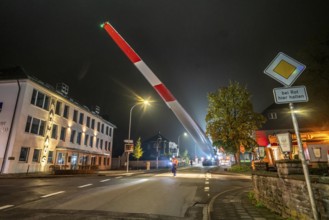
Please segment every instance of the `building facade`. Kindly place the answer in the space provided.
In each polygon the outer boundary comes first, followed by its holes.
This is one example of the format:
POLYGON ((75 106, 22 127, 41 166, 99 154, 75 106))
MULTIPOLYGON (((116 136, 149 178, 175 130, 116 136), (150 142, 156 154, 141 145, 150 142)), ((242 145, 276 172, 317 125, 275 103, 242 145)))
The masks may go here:
POLYGON ((111 168, 112 148, 114 130, 116 126, 104 119, 94 111, 89 110, 88 108, 79 104, 67 96, 68 91, 68 87, 63 84, 57 90, 32 76, 27 74, 20 67, 14 69, 2 70, 0 72, 0 159, 1 173, 49 172, 55 169, 98 169, 103 170, 111 168))

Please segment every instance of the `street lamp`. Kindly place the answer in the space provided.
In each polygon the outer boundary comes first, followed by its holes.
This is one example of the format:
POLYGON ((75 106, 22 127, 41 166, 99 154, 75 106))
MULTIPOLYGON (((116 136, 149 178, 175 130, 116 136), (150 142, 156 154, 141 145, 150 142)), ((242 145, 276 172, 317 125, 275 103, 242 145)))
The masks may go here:
POLYGON ((187 134, 185 131, 184 133, 179 135, 178 138, 178 143, 177 141, 178 145, 178 148, 177 146, 178 150, 178 154, 179 154, 180 142, 179 144, 181 135, 187 136, 187 134))
MULTIPOLYGON (((144 100, 141 102, 139 102, 132 106, 130 110, 129 121, 128 139, 128 141, 130 141, 131 127, 132 112, 134 108, 138 105, 142 105, 146 106, 149 105, 149 101, 148 100, 144 100)), ((130 151, 126 151, 127 153, 127 173, 129 169, 129 155, 130 151)))

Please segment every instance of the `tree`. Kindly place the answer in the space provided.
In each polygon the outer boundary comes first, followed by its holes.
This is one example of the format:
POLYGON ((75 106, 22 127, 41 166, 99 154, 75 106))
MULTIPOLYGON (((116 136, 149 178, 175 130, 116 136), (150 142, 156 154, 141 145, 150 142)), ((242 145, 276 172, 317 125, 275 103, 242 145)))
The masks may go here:
POLYGON ((141 145, 141 138, 139 137, 135 146, 134 149, 132 156, 137 159, 137 168, 138 166, 138 162, 141 157, 142 157, 143 153, 144 153, 142 148, 141 145))
POLYGON ((230 82, 228 87, 221 88, 214 92, 208 94, 208 111, 206 117, 206 133, 212 140, 214 145, 218 148, 222 147, 228 153, 234 153, 237 163, 240 164, 240 145, 244 146, 247 151, 257 144, 253 137, 254 131, 258 129, 265 121, 265 117, 258 113, 254 112, 250 99, 250 95, 245 87, 241 87, 238 82, 230 82))

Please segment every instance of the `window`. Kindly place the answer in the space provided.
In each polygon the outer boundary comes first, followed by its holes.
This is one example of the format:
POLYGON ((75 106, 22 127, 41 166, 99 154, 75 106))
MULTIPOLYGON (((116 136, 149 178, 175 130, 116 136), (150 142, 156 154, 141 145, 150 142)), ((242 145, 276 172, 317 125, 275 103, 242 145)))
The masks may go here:
POLYGON ((108 151, 112 150, 111 149, 111 142, 108 142, 108 151))
POLYGON ((62 126, 60 136, 60 140, 65 141, 66 135, 66 129, 67 128, 63 127, 62 126))
POLYGON ((76 132, 77 131, 73 130, 71 132, 70 142, 73 143, 74 143, 74 140, 76 132))
POLYGON ((55 114, 60 115, 61 115, 61 109, 62 103, 59 101, 57 101, 56 105, 55 114))
POLYGON ((26 147, 21 147, 20 155, 19 157, 19 161, 23 162, 27 162, 28 161, 29 151, 30 148, 26 147))
POLYGON ((80 113, 79 122, 79 124, 83 125, 84 118, 84 114, 82 113, 80 113))
POLYGON ((30 132, 32 117, 30 116, 28 116, 26 125, 25 130, 25 132, 30 132))
POLYGON ((91 128, 94 129, 95 127, 95 119, 92 119, 91 128))
POLYGON ((105 134, 104 133, 104 124, 102 124, 101 127, 101 133, 105 134))
POLYGON ((57 139, 58 131, 58 126, 55 124, 53 124, 51 138, 56 139, 57 139))
POLYGON ((86 133, 84 141, 84 145, 86 145, 87 147, 88 143, 89 135, 87 134, 86 133))
POLYGON ((103 149, 103 140, 101 138, 100 143, 100 149, 103 149))
POLYGON ((91 117, 87 116, 86 126, 89 127, 90 127, 90 118, 91 117))
POLYGON ((78 112, 77 110, 74 110, 73 117, 73 121, 76 122, 77 122, 78 112))
POLYGON ((110 136, 112 136, 112 128, 110 126, 109 135, 110 136))
POLYGON ((101 161, 103 161, 101 159, 103 158, 99 157, 99 159, 98 164, 101 165, 101 161))
POLYGON ((99 133, 100 129, 100 122, 97 122, 97 130, 99 133))
POLYGON ((33 155, 32 162, 39 162, 40 156, 40 154, 41 150, 39 149, 34 149, 33 155))
POLYGON ((268 113, 268 119, 277 119, 277 114, 273 112, 272 113, 268 113))
POLYGON ((110 127, 106 126, 106 135, 110 134, 109 133, 109 128, 110 127))
POLYGON ((103 163, 105 165, 107 165, 106 161, 107 163, 107 161, 105 157, 104 156, 103 163))
POLYGON ((81 139, 82 133, 80 132, 78 132, 77 139, 77 144, 81 145, 81 139))
POLYGON ((109 142, 105 141, 105 150, 107 150, 107 143, 109 142))
POLYGON ((64 108, 63 117, 67 119, 68 119, 69 115, 69 106, 65 105, 64 108))
POLYGON ((65 153, 59 152, 57 156, 57 164, 65 164, 65 153))
POLYGON ((32 104, 37 106, 46 110, 49 110, 49 104, 50 100, 49 96, 46 95, 41 92, 38 91, 34 89, 32 94, 31 103, 32 104))
POLYGON ((96 141, 96 148, 100 147, 99 146, 99 138, 97 138, 96 141))
POLYGON ((44 135, 46 122, 42 120, 35 118, 30 117, 32 116, 28 116, 27 121, 25 128, 25 131, 31 133, 43 136, 44 135))
POLYGON ((48 154, 48 158, 47 163, 53 163, 53 151, 49 151, 48 154))
POLYGON ((93 141, 94 137, 92 136, 90 136, 90 141, 89 145, 92 149, 93 145, 93 141))

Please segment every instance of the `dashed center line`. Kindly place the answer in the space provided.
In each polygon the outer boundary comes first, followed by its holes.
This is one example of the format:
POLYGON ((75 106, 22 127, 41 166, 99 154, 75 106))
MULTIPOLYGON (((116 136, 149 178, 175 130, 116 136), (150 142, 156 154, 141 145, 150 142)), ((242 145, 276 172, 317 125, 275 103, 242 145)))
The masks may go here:
POLYGON ((78 188, 82 188, 87 187, 92 185, 94 184, 85 184, 87 185, 78 186, 78 188))
POLYGON ((99 181, 101 182, 106 182, 110 180, 111 179, 105 179, 103 180, 99 181))
POLYGON ((60 191, 58 192, 57 192, 49 194, 48 194, 40 197, 43 198, 44 198, 52 196, 66 192, 64 191, 60 191))
POLYGON ((1 206, 0 209, 1 210, 15 206, 13 205, 4 205, 6 206, 1 206))

